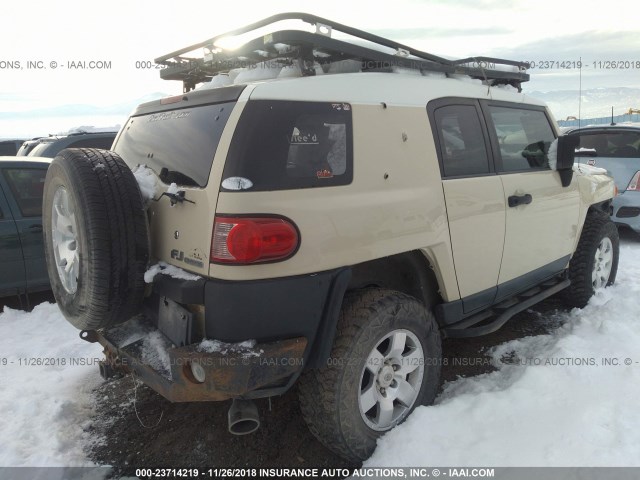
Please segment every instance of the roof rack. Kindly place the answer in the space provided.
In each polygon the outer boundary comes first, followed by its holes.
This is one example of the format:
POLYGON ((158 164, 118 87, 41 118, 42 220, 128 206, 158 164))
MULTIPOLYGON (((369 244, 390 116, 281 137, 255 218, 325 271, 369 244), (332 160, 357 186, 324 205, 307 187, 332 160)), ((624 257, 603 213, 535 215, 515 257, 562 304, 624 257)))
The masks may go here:
POLYGON ((279 14, 186 47, 155 59, 156 64, 165 66, 159 71, 162 79, 183 81, 184 93, 192 90, 197 84, 211 80, 215 75, 228 72, 235 68, 249 67, 265 62, 276 62, 283 65, 298 65, 303 76, 315 75, 315 64, 325 65, 344 60, 354 60, 362 62, 362 71, 392 71, 394 67, 418 70, 422 72, 439 72, 448 75, 466 75, 481 80, 490 85, 502 84, 511 85, 521 91, 521 83, 529 80, 529 63, 488 57, 471 57, 458 60, 449 60, 402 44, 389 39, 310 14, 292 12, 279 14), (226 50, 215 45, 220 39, 242 35, 284 20, 300 20, 316 27, 315 33, 299 30, 280 30, 251 40, 235 50, 226 50), (377 45, 378 49, 331 38, 333 30, 377 45), (204 48, 204 54, 200 59, 184 55, 204 48), (387 47, 396 53, 380 52, 379 47, 387 47))

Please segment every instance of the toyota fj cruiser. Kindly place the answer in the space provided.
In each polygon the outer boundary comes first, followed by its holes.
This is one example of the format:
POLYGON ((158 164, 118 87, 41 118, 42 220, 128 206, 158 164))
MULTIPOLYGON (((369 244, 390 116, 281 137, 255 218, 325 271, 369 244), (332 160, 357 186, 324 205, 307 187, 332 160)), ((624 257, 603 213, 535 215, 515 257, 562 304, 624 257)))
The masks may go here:
POLYGON ((158 58, 162 78, 183 80, 184 94, 140 105, 119 132, 112 150, 64 149, 51 164, 45 186, 44 215, 48 270, 59 306, 83 339, 103 345, 106 358, 100 369, 106 378, 116 370, 129 371, 172 402, 234 399, 228 418, 233 433, 253 432, 259 422, 252 399, 282 394, 297 382, 302 412, 312 431, 326 446, 352 461, 369 457, 379 436, 407 418, 415 407, 432 403, 439 388, 442 337, 471 337, 493 332, 515 314, 558 292, 574 307, 583 307, 595 291, 614 282, 618 259, 618 233, 608 216, 615 186, 602 169, 574 165, 575 138, 561 136, 546 105, 520 92, 528 77, 524 63, 482 57, 450 61, 356 29, 307 14, 282 14, 158 58), (291 18, 311 24, 315 30, 275 30, 228 51, 217 46, 221 38, 244 35, 291 18), (203 57, 186 55, 202 47, 203 57))

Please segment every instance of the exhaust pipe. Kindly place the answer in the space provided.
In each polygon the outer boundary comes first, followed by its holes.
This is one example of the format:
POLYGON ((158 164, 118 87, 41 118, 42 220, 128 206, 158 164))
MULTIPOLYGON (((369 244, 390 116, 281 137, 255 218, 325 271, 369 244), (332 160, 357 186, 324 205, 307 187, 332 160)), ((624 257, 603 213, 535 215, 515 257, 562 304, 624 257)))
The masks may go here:
POLYGON ((230 433, 236 435, 245 435, 255 432, 260 426, 260 421, 257 406, 252 400, 233 399, 233 402, 228 412, 228 428, 230 433))

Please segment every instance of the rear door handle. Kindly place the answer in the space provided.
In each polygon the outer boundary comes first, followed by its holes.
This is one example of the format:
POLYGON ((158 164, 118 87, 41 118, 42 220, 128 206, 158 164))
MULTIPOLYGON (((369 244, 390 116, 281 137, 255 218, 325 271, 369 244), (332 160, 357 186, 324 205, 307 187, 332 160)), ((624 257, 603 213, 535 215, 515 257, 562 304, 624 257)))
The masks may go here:
POLYGON ((28 230, 31 232, 42 232, 43 228, 41 224, 34 224, 30 226, 29 225, 28 230))
POLYGON ((525 194, 520 196, 516 195, 510 196, 508 198, 508 203, 509 207, 516 207, 520 205, 530 204, 532 201, 532 196, 529 194, 525 194))

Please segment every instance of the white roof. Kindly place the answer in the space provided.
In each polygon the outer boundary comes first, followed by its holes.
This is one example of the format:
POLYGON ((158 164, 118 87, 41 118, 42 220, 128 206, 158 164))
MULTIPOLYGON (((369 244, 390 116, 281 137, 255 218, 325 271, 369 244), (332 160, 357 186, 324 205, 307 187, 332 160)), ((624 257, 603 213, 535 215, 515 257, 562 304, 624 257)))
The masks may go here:
POLYGON ((249 82, 253 87, 250 98, 257 99, 313 101, 339 101, 366 104, 378 104, 382 102, 398 105, 424 105, 431 100, 447 96, 498 100, 539 105, 546 104, 520 93, 514 88, 488 87, 479 80, 474 80, 468 77, 458 78, 447 78, 442 74, 419 75, 400 73, 377 73, 369 72, 311 76, 298 78, 283 78, 260 82, 249 82))

